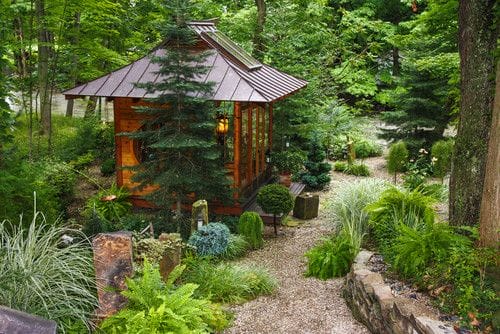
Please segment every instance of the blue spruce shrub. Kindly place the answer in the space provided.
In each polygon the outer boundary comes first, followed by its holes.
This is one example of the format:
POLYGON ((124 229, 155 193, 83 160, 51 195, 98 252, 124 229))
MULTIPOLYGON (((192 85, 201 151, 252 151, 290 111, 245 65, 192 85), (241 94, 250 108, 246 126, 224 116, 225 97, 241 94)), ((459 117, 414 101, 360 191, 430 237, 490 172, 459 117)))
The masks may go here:
POLYGON ((230 236, 230 232, 228 227, 221 223, 210 223, 204 226, 203 226, 197 231, 192 234, 187 243, 195 247, 196 247, 196 253, 200 256, 218 256, 224 253, 227 249, 230 236))

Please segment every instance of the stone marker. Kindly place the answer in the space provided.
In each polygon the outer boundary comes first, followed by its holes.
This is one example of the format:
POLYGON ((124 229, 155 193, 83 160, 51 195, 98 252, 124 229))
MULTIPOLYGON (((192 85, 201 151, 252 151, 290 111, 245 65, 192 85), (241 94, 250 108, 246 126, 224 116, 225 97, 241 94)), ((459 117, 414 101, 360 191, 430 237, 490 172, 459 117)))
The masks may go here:
POLYGON ((162 233, 159 237, 160 242, 168 243, 172 247, 167 248, 159 264, 160 266, 160 273, 162 277, 165 282, 167 280, 169 275, 177 265, 179 265, 181 260, 182 240, 179 234, 175 233, 168 234, 162 233))
POLYGON ((310 219, 314 218, 318 216, 319 204, 319 195, 311 195, 310 193, 306 193, 296 197, 293 212, 293 216, 300 219, 310 219))
POLYGON ((199 200, 195 202, 194 202, 192 206, 191 232, 198 230, 200 224, 201 225, 206 225, 209 223, 208 214, 208 204, 206 200, 199 200))
POLYGON ((130 232, 115 232, 113 233, 99 233, 93 240, 94 261, 99 307, 96 313, 98 319, 103 319, 112 315, 125 306, 127 299, 119 293, 126 289, 125 278, 133 276, 132 253, 132 238, 130 232))
POLYGON ((8 308, 4 306, 0 306, 0 334, 56 334, 57 330, 57 323, 54 321, 45 319, 19 311, 8 308))

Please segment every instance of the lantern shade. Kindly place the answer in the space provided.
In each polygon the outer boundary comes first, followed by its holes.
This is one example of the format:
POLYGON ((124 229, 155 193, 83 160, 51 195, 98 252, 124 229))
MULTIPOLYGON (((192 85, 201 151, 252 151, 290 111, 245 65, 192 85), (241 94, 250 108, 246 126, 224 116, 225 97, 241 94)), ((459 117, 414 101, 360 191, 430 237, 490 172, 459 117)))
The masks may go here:
POLYGON ((227 116, 221 115, 217 117, 216 133, 219 135, 225 135, 228 133, 229 125, 229 120, 227 116))

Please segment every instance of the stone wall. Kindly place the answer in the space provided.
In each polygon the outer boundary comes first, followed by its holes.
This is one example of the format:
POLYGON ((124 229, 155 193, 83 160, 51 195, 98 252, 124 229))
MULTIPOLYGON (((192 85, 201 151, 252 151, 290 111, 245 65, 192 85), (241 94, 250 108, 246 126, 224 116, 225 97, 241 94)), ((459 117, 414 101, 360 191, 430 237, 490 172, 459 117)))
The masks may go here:
POLYGON ((454 334, 455 332, 452 327, 440 321, 433 319, 420 310, 418 306, 413 304, 405 298, 401 297, 395 297, 392 293, 391 288, 385 284, 383 278, 379 273, 373 272, 368 268, 367 264, 374 253, 366 251, 361 251, 356 258, 349 274, 347 274, 344 295, 347 303, 351 309, 354 316, 360 321, 365 324, 370 331, 375 334, 454 334))

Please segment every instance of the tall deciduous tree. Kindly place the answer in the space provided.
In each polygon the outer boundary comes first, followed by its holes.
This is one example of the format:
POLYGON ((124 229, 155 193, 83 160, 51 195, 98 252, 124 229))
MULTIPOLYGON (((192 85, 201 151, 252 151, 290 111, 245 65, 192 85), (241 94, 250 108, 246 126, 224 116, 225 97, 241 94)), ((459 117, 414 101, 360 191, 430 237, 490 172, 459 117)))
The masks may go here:
POLYGON ((160 207, 169 208, 175 203, 179 212, 182 204, 192 201, 194 193, 198 198, 226 200, 229 196, 229 189, 220 150, 214 137, 215 116, 213 102, 206 99, 212 94, 213 83, 196 82, 196 78, 207 73, 208 68, 202 64, 207 57, 207 53, 201 53, 195 49, 196 35, 187 25, 189 5, 188 0, 163 1, 169 11, 170 20, 164 24, 165 30, 164 54, 151 59, 160 66, 158 72, 163 79, 156 83, 149 83, 144 85, 149 94, 157 95, 157 97, 149 99, 150 106, 137 109, 147 117, 141 131, 130 134, 132 138, 143 142, 143 160, 133 179, 139 182, 141 187, 155 184, 157 188, 147 197, 160 207))
POLYGON ((263 35, 266 18, 266 0, 254 0, 257 7, 257 23, 255 29, 253 41, 254 47, 253 51, 253 55, 258 59, 262 60, 264 54, 265 48, 264 39, 263 35))
POLYGON ((499 247, 500 237, 500 145, 500 60, 497 64, 496 86, 491 128, 489 141, 485 175, 481 205, 480 216, 480 246, 499 247))
POLYGON ((459 43, 461 78, 461 92, 459 124, 455 145, 450 184, 450 222, 454 225, 473 225, 479 222, 480 205, 483 189, 489 134, 491 127, 494 91, 494 52, 498 35, 498 27, 494 25, 494 0, 461 0, 459 4, 459 43))

